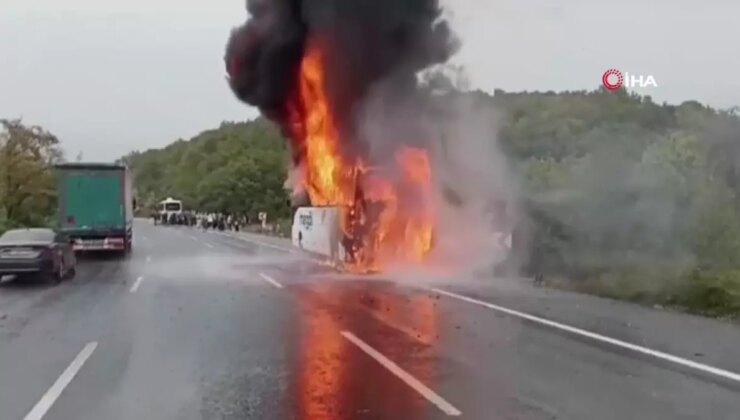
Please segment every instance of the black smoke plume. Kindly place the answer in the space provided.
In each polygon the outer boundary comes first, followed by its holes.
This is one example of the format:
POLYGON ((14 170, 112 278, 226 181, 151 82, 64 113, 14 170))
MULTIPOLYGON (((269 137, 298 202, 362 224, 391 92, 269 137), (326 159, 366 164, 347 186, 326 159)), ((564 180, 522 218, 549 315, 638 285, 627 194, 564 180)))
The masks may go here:
POLYGON ((286 105, 295 91, 302 57, 308 42, 317 43, 323 53, 327 96, 342 135, 351 138, 356 111, 372 87, 382 81, 388 92, 400 92, 416 89, 416 74, 421 70, 447 61, 459 46, 448 24, 442 17, 442 9, 438 0, 247 0, 247 7, 250 17, 246 23, 233 31, 227 45, 225 59, 231 88, 241 101, 259 108, 263 114, 286 128, 286 105))

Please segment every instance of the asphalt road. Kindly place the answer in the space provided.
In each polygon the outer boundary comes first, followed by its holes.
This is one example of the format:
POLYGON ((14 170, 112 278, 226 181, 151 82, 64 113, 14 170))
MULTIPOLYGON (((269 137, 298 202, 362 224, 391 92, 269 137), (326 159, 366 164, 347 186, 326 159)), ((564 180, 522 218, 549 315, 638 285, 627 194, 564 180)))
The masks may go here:
POLYGON ((458 278, 429 282, 420 275, 405 275, 402 279, 362 278, 340 275, 276 241, 183 228, 163 227, 136 221, 134 254, 127 258, 85 258, 80 265, 77 278, 57 286, 11 281, 0 284, 0 418, 33 420, 168 419, 437 419, 453 417, 476 419, 740 419, 740 327, 711 320, 573 294, 538 289, 520 281, 458 278))

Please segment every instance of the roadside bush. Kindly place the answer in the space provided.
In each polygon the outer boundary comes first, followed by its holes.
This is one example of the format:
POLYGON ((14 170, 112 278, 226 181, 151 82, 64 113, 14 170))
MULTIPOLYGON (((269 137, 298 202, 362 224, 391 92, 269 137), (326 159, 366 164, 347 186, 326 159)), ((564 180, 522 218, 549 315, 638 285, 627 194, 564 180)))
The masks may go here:
POLYGON ((292 233, 292 221, 289 219, 281 219, 275 222, 276 230, 276 234, 281 237, 286 238, 290 238, 292 233))
POLYGON ((536 198, 529 201, 528 210, 534 225, 532 247, 534 271, 543 274, 549 282, 589 293, 625 300, 672 305, 713 316, 740 314, 740 213, 737 195, 726 179, 715 176, 706 145, 699 136, 683 132, 674 132, 661 136, 648 134, 642 139, 628 139, 615 143, 599 140, 586 155, 558 167, 558 171, 552 171, 553 165, 544 167, 541 161, 532 162, 539 176, 529 185, 536 198))
POLYGON ((728 270, 709 270, 697 269, 691 274, 685 287, 675 298, 676 303, 690 310, 713 316, 737 316, 740 312, 740 269, 728 270))
POLYGON ((12 223, 7 219, 4 217, 0 216, 0 235, 2 234, 9 229, 11 229, 14 227, 12 223))

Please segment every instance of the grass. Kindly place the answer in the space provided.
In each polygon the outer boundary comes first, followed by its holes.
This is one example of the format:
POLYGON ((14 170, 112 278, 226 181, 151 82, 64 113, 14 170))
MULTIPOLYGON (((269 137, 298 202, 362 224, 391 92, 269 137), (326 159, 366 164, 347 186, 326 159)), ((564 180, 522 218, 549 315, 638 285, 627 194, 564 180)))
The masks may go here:
POLYGON ((740 320, 740 270, 710 270, 688 269, 671 266, 662 267, 651 266, 608 271, 576 281, 569 280, 562 277, 548 277, 545 283, 549 286, 620 300, 634 302, 646 305, 658 305, 705 316, 730 320, 740 320))

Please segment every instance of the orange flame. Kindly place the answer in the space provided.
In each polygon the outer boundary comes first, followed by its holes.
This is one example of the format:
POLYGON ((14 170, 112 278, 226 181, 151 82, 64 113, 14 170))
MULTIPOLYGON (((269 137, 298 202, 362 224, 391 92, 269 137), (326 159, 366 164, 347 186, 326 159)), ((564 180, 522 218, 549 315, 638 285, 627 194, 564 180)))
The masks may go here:
POLYGON ((300 106, 291 108, 293 125, 300 128, 293 134, 302 137, 306 155, 305 159, 306 165, 303 182, 314 206, 349 205, 352 201, 352 190, 350 183, 352 171, 342 161, 336 126, 324 90, 323 57, 319 48, 308 48, 302 62, 299 86, 300 106))
POLYGON ((297 96, 289 106, 291 125, 294 136, 303 149, 305 164, 302 181, 313 206, 337 206, 342 209, 341 228, 349 245, 348 252, 355 257, 348 268, 358 271, 379 271, 389 261, 406 261, 421 262, 431 249, 434 215, 431 211, 431 190, 432 174, 427 152, 422 149, 405 146, 398 149, 389 175, 367 166, 362 158, 343 153, 341 139, 331 107, 325 91, 325 76, 322 49, 315 43, 309 42, 301 64, 297 96))

